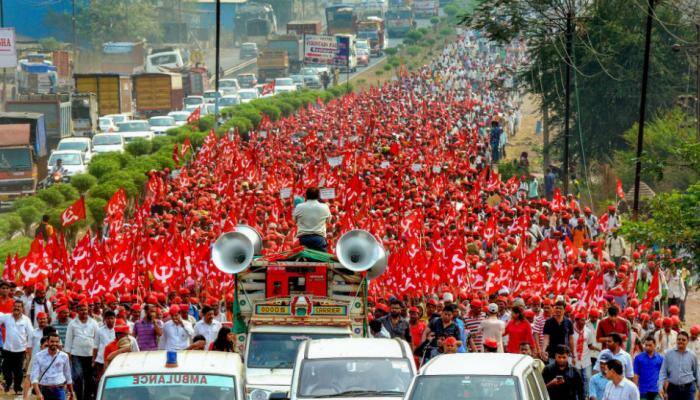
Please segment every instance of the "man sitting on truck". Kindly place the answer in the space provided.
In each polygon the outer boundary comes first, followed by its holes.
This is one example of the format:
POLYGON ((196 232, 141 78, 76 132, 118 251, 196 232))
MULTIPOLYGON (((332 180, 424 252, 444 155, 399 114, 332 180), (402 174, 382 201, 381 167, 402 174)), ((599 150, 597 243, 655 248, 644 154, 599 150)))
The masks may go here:
POLYGON ((309 187, 306 192, 306 201, 297 205, 294 209, 293 216, 297 224, 297 237, 302 245, 311 249, 326 252, 327 248, 326 233, 326 222, 331 215, 328 205, 319 201, 320 193, 318 187, 309 187))

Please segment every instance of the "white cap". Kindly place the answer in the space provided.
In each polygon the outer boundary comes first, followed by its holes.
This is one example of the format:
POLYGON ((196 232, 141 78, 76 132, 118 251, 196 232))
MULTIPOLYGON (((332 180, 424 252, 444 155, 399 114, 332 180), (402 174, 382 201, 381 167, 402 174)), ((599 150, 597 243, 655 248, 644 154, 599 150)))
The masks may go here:
POLYGON ((448 292, 443 294, 443 301, 446 302, 453 302, 454 300, 453 294, 448 292))
POLYGON ((498 305, 494 303, 490 303, 488 306, 488 312, 491 313, 497 313, 499 308, 498 309, 498 305))

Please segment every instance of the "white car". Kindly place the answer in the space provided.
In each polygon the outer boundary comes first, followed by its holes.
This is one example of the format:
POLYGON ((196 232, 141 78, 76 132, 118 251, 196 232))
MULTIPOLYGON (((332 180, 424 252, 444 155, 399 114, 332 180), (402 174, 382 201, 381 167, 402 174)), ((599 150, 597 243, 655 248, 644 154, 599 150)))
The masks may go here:
POLYGON ((214 103, 218 97, 219 99, 222 97, 222 93, 220 91, 212 90, 208 90, 210 91, 205 91, 203 97, 206 103, 214 103))
POLYGON ((50 172, 56 165, 58 159, 62 160, 62 165, 67 171, 66 175, 71 176, 76 174, 85 173, 87 170, 87 165, 84 160, 82 152, 78 150, 55 150, 50 156, 48 162, 48 167, 50 172))
POLYGON ((424 365, 412 381, 405 400, 418 400, 451 399, 463 398, 465 392, 471 393, 469 398, 480 399, 519 400, 548 400, 549 396, 541 374, 537 369, 534 360, 529 356, 517 354, 499 353, 463 353, 437 356, 424 365))
POLYGON ((229 107, 237 105, 241 103, 241 98, 237 95, 225 95, 219 99, 219 106, 220 108, 229 107))
POLYGON ((150 126, 150 130, 154 132, 155 135, 166 135, 167 130, 178 127, 175 120, 172 116, 157 116, 149 118, 148 123, 150 126))
POLYGON ((187 118, 190 116, 191 112, 185 111, 172 111, 168 113, 168 116, 172 117, 175 121, 176 126, 182 126, 186 124, 187 122, 187 118))
POLYGON ((111 119, 115 125, 122 122, 126 122, 129 121, 130 117, 128 115, 124 114, 110 114, 103 116, 111 119))
POLYGON ((125 144, 124 139, 121 134, 117 133, 104 133, 102 134, 98 134, 93 136, 92 141, 93 149, 94 153, 118 152, 120 153, 124 152, 125 144))
POLYGON ((186 108, 190 106, 198 106, 206 103, 206 102, 203 96, 187 96, 183 101, 185 109, 186 108))
POLYGON ((112 132, 116 131, 116 126, 112 118, 110 117, 100 117, 98 120, 98 127, 100 132, 112 132))
POLYGON ((251 89, 240 89, 238 92, 238 96, 240 97, 241 103, 247 103, 258 98, 259 98, 258 91, 257 89, 253 88, 251 89))
MULTIPOLYGON (((289 397, 292 400, 323 398, 350 399, 394 399, 403 397, 416 373, 415 363, 410 345, 401 339, 347 338, 339 339, 306 340, 299 348, 296 360, 289 397)), ((451 399, 452 397, 437 396, 433 399, 451 399)))
POLYGON ((224 95, 232 95, 237 93, 240 88, 240 86, 237 79, 233 78, 228 78, 224 79, 220 79, 219 84, 219 88, 220 92, 224 95))
POLYGON ((293 92, 297 90, 297 86, 294 82, 292 78, 275 78, 274 94, 277 94, 287 92, 293 92))
POLYGON ((57 146, 57 150, 77 150, 82 152, 85 163, 89 163, 93 155, 92 142, 91 138, 83 137, 68 137, 70 138, 65 138, 60 141, 57 146))
POLYGON ((154 137, 154 133, 150 130, 150 126, 147 120, 133 120, 131 121, 125 122, 117 124, 119 134, 123 137, 126 144, 127 144, 139 138, 150 140, 154 137))

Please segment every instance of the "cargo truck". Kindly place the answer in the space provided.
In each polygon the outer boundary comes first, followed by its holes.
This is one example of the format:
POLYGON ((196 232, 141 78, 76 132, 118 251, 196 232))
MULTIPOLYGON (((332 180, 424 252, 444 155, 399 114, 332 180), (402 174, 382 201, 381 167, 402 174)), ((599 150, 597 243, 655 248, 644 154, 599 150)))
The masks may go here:
POLYGON ((5 110, 9 112, 32 112, 44 114, 44 121, 47 145, 49 149, 55 148, 61 139, 72 135, 72 115, 70 99, 68 95, 57 95, 47 94, 45 95, 36 94, 22 95, 16 100, 6 101, 5 110))
POLYGON ((145 48, 145 41, 139 42, 108 42, 103 44, 101 58, 102 63, 101 68, 103 73, 114 73, 131 75, 132 74, 142 72, 144 68, 147 52, 145 48))
POLYGON ((74 136, 90 137, 98 131, 98 105, 96 93, 78 93, 71 96, 72 111, 73 131, 74 136))
POLYGON ((397 6, 389 9, 386 15, 386 26, 389 37, 402 37, 406 35, 416 24, 415 24, 413 12, 411 8, 407 6, 397 6))
POLYGON ((132 81, 130 76, 115 74, 98 74, 75 74, 74 76, 76 93, 95 93, 97 97, 98 111, 99 116, 114 114, 130 114, 132 111, 132 81))
POLYGON ((414 0, 412 7, 413 13, 416 18, 430 18, 438 15, 439 11, 439 0, 414 0))
POLYGON ((139 116, 145 118, 149 118, 153 116, 164 115, 171 111, 181 110, 184 97, 182 75, 177 73, 145 73, 133 76, 136 111, 139 116))
POLYGON ((44 115, 39 113, 25 112, 5 112, 0 114, 0 208, 5 208, 9 206, 12 199, 20 196, 35 194, 38 182, 47 175, 47 148, 44 115))
POLYGON ((287 35, 283 35, 273 36, 268 42, 267 48, 272 49, 278 49, 287 51, 289 63, 289 70, 293 72, 299 71, 303 63, 303 58, 302 49, 303 45, 300 39, 301 37, 295 34, 289 34, 287 35))
POLYGON ((287 24, 287 33, 290 34, 295 33, 300 36, 302 36, 305 34, 316 35, 320 35, 322 32, 322 25, 321 21, 315 21, 292 21, 287 24))
POLYGON ((287 51, 282 49, 274 49, 266 48, 258 56, 257 60, 258 76, 260 82, 264 82, 267 80, 281 77, 285 77, 289 75, 289 57, 287 51))
POLYGON ((370 47, 370 54, 373 56, 381 56, 388 45, 388 39, 386 35, 384 19, 372 16, 358 22, 357 27, 357 38, 368 40, 370 47))

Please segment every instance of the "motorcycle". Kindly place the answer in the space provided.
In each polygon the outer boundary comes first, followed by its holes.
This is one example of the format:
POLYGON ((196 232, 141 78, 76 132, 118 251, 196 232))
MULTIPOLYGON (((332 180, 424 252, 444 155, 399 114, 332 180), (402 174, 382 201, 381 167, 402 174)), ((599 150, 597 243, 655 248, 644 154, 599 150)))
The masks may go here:
POLYGON ((55 171, 50 173, 46 178, 39 183, 39 187, 43 189, 48 188, 56 184, 64 183, 68 183, 70 181, 70 177, 60 171, 55 171))

